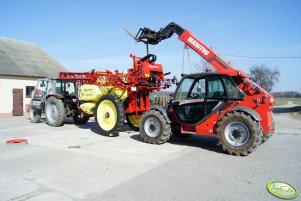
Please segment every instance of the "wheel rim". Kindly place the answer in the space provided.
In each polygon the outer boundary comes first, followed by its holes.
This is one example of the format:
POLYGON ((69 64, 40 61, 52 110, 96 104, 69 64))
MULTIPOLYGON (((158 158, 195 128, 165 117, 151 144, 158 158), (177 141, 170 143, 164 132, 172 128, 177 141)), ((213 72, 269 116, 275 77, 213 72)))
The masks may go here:
POLYGON ((117 111, 115 106, 114 103, 108 100, 103 100, 99 105, 97 111, 97 120, 99 125, 103 130, 107 131, 111 130, 115 127, 117 120, 117 111))
POLYGON ((58 111, 56 105, 53 103, 49 103, 51 104, 47 105, 46 111, 46 115, 48 120, 50 123, 54 123, 56 120, 58 116, 58 111))
POLYGON ((226 126, 224 134, 225 134, 226 141, 233 146, 235 146, 236 147, 245 145, 248 142, 249 138, 249 131, 248 129, 243 123, 239 122, 232 122, 226 126))
POLYGON ((128 119, 133 126, 138 127, 139 127, 140 122, 140 118, 138 118, 137 120, 136 115, 132 114, 133 115, 128 115, 128 119))
POLYGON ((147 119, 144 124, 144 130, 146 134, 150 137, 155 137, 159 135, 161 130, 161 126, 159 120, 157 118, 151 117, 147 119))

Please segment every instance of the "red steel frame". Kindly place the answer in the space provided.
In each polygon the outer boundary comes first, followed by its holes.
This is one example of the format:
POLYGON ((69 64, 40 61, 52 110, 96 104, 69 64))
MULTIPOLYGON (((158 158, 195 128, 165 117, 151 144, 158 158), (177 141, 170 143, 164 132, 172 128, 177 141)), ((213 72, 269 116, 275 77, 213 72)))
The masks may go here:
POLYGON ((164 79, 163 69, 161 64, 152 63, 147 60, 142 61, 140 57, 137 57, 133 55, 129 55, 133 58, 133 68, 129 68, 126 72, 121 72, 117 71, 113 72, 107 70, 105 71, 96 71, 77 73, 79 72, 59 72, 58 79, 67 81, 76 82, 81 85, 86 84, 92 84, 100 86, 112 86, 116 89, 121 89, 128 92, 128 97, 127 102, 124 110, 126 114, 135 114, 137 119, 144 112, 150 110, 150 93, 154 91, 167 88, 171 86, 171 80, 167 79, 164 79), (151 77, 154 75, 155 73, 155 77, 151 77), (152 78, 152 81, 149 80, 152 78))

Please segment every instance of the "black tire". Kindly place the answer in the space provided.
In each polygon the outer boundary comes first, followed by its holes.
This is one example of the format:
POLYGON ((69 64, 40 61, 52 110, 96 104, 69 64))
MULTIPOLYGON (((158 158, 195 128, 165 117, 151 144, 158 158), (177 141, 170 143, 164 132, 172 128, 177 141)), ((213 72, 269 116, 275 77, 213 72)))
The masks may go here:
POLYGON ((107 94, 102 97, 99 100, 96 107, 96 112, 95 119, 101 135, 112 137, 117 136, 122 128, 125 119, 124 108, 123 104, 122 103, 119 98, 115 95, 109 94, 107 94))
POLYGON ((269 140, 270 138, 273 134, 274 133, 269 133, 265 135, 264 135, 262 139, 262 143, 263 143, 269 140))
POLYGON ((83 124, 87 123, 90 117, 91 116, 86 116, 82 113, 76 113, 73 117, 73 119, 76 125, 77 124, 83 124))
POLYGON ((41 120, 41 110, 38 109, 32 106, 31 105, 29 112, 29 117, 31 122, 34 123, 39 123, 41 120))
POLYGON ((235 155, 239 156, 240 155, 245 156, 252 152, 259 146, 262 141, 262 132, 260 132, 260 128, 257 122, 251 118, 252 117, 241 112, 232 112, 227 114, 217 123, 216 134, 219 139, 219 143, 222 147, 223 150, 227 152, 231 155, 235 155))
POLYGON ((55 98, 57 97, 52 96, 47 100, 45 108, 46 122, 49 126, 57 127, 63 125, 63 123, 65 115, 64 105, 62 101, 62 100, 55 98))
POLYGON ((169 140, 171 135, 172 135, 170 124, 168 124, 166 120, 162 114, 158 111, 154 110, 152 110, 145 112, 141 117, 140 126, 139 133, 140 131, 140 136, 143 138, 144 142, 154 144, 162 144, 169 140))
MULTIPOLYGON (((129 127, 135 131, 139 131, 139 126, 135 125, 132 123, 130 117, 131 119, 131 115, 126 115, 126 119, 127 123, 129 126, 129 127)), ((133 113, 132 115, 134 115, 133 113)))

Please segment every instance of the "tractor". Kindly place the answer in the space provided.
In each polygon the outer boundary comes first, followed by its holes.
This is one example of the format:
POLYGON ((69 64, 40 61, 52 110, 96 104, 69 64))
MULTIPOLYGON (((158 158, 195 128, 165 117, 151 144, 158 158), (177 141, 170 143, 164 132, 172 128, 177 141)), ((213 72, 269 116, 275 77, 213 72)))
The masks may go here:
POLYGON ((235 68, 225 61, 210 48, 193 35, 191 32, 173 22, 158 31, 155 31, 145 27, 140 29, 134 38, 138 42, 142 42, 148 45, 155 45, 163 40, 171 37, 174 33, 178 35, 180 40, 193 50, 209 63, 216 71, 184 75, 179 83, 167 108, 153 109, 143 113, 140 119, 140 135, 145 142, 155 144, 162 144, 168 141, 172 134, 185 136, 193 134, 208 136, 217 136, 222 149, 232 155, 241 155, 245 156, 254 151, 261 143, 266 141, 274 132, 274 125, 272 116, 272 112, 274 104, 274 98, 262 88, 248 78, 246 73, 235 68))
POLYGON ((78 82, 67 81, 60 79, 38 79, 37 85, 32 93, 32 102, 29 111, 29 116, 32 123, 37 123, 41 121, 41 114, 45 112, 46 122, 49 126, 57 127, 63 125, 64 117, 72 117, 76 124, 84 124, 89 120, 90 116, 85 114, 78 109, 78 98, 77 93, 79 86, 80 86, 78 82))

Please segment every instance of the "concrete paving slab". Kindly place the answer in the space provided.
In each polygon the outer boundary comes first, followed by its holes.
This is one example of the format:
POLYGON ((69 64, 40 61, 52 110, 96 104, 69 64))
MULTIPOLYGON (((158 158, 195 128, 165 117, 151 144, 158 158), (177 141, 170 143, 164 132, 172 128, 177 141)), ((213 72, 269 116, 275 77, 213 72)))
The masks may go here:
POLYGON ((62 127, 55 128, 47 126, 45 123, 31 124, 27 118, 11 118, 0 123, 0 200, 28 200, 32 201, 41 200, 124 200, 128 201, 155 200, 232 200, 279 200, 267 192, 266 185, 270 180, 281 180, 293 184, 300 192, 301 186, 301 149, 301 121, 293 119, 289 114, 285 113, 286 109, 281 109, 275 114, 276 134, 267 142, 262 145, 253 153, 246 157, 237 157, 224 154, 217 145, 217 139, 213 137, 192 136, 187 138, 172 138, 169 142, 159 146, 143 143, 137 132, 133 132, 126 125, 118 137, 111 138, 98 135, 94 120, 90 120, 86 125, 77 126, 67 119, 62 127), (6 145, 6 139, 23 138, 28 140, 28 145, 6 145))

